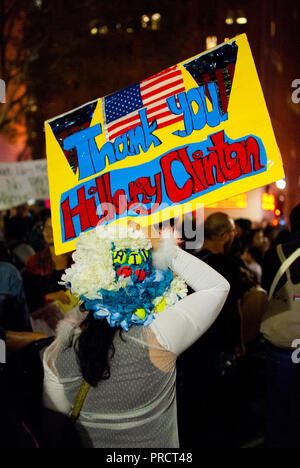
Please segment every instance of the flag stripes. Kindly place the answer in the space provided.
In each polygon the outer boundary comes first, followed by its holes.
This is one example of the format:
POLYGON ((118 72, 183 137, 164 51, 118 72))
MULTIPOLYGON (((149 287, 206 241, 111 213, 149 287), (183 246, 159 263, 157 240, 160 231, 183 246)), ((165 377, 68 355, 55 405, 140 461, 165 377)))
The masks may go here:
MULTIPOLYGON (((142 108, 146 108, 148 122, 151 123, 155 118, 157 121, 157 128, 162 128, 166 126, 182 120, 183 116, 174 115, 168 108, 166 100, 169 97, 184 91, 185 89, 181 71, 179 67, 176 67, 167 69, 160 73, 140 82, 140 95, 143 105, 128 114, 105 125, 106 134, 109 140, 113 141, 117 137, 128 131, 136 126, 140 124, 139 112, 142 108)), ((108 107, 109 103, 104 104, 104 110, 108 107)))

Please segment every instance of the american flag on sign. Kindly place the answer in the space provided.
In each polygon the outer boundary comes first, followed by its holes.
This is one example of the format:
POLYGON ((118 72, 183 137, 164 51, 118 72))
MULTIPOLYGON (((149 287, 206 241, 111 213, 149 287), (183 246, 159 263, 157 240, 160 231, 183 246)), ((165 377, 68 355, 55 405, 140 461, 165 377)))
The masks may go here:
POLYGON ((115 138, 140 124, 139 112, 142 108, 146 108, 148 121, 150 124, 156 117, 157 121, 157 128, 159 129, 172 124, 183 120, 183 116, 175 115, 169 111, 166 103, 166 99, 175 94, 185 91, 185 88, 180 68, 176 66, 167 69, 141 82, 103 98, 104 129, 108 140, 113 141, 115 138))

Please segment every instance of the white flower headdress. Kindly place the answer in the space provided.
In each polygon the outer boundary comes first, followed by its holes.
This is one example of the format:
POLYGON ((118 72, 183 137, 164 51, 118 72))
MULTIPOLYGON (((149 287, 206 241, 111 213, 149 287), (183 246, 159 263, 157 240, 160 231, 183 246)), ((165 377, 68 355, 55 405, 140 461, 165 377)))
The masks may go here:
MULTIPOLYGON (((98 226, 98 227, 85 233, 81 233, 77 241, 76 250, 72 256, 74 263, 65 272, 62 277, 62 283, 74 293, 78 295, 86 308, 94 311, 94 318, 106 318, 111 326, 120 326, 126 330, 133 324, 146 326, 151 323, 155 314, 172 305, 187 294, 187 288, 185 282, 180 278, 172 274, 170 270, 163 271, 152 266, 151 241, 146 238, 142 230, 136 230, 129 226, 125 227, 118 225, 98 226), (120 270, 117 275, 116 265, 120 260, 120 270), (131 275, 125 275, 126 268, 131 271, 131 275), (134 266, 127 263, 134 260, 134 266), (128 267, 123 267, 125 260, 128 267)), ((156 258, 161 257, 155 252, 156 258)))

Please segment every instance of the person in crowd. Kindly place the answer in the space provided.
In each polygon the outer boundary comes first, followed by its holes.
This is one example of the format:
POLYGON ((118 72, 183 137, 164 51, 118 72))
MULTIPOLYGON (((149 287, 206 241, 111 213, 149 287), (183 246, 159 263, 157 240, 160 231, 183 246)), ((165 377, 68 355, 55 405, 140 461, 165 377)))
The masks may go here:
POLYGON ((290 218, 291 236, 286 243, 280 244, 268 251, 265 256, 263 266, 262 286, 269 292, 269 302, 266 312, 262 318, 261 331, 266 340, 266 366, 267 388, 267 409, 266 448, 300 448, 299 436, 300 414, 299 396, 300 392, 300 369, 297 357, 300 353, 295 349, 300 343, 300 203, 291 211, 290 218), (293 352, 297 355, 295 359, 293 352))
POLYGON ((257 255, 257 251, 258 250, 253 247, 249 247, 244 249, 244 251, 241 257, 243 261, 247 267, 253 274, 258 284, 261 284, 262 272, 262 268, 259 262, 260 258, 261 257, 257 255))
POLYGON ((64 408, 65 413, 72 410, 84 447, 140 447, 144 448, 157 447, 174 448, 179 446, 176 407, 176 359, 211 326, 221 310, 229 290, 229 283, 210 266, 184 251, 167 239, 146 236, 142 230, 132 226, 126 228, 106 226, 97 228, 79 237, 74 262, 63 277, 65 284, 81 297, 85 309, 84 320, 81 324, 66 319, 59 325, 57 338, 48 349, 44 363, 47 372, 52 369, 52 379, 58 379, 53 393, 48 389, 47 399, 53 407, 64 408), (186 297, 186 283, 196 292, 186 297), (57 386, 60 382, 64 393, 58 393, 57 386), (77 404, 84 401, 82 407, 77 404))
POLYGON ((239 218, 235 220, 236 236, 235 236, 232 247, 231 249, 241 254, 243 252, 244 248, 248 247, 250 237, 251 227, 252 224, 250 220, 245 218, 239 218))
POLYGON ((252 257, 254 256, 256 262, 260 264, 262 266, 264 256, 265 252, 269 249, 270 243, 268 239, 264 234, 264 230, 262 228, 258 228, 256 229, 251 230, 249 242, 248 247, 251 248, 252 253, 252 257))
POLYGON ((47 344, 44 336, 28 331, 20 331, 5 330, 0 327, 0 416, 1 420, 0 429, 0 448, 38 448, 37 439, 40 439, 39 430, 39 422, 42 405, 41 392, 43 381, 43 369, 39 354, 40 349, 44 348, 47 344))
POLYGON ((238 302, 241 296, 241 278, 237 263, 233 257, 229 255, 235 236, 235 223, 227 214, 219 212, 208 216, 204 224, 204 242, 202 248, 195 255, 223 275, 231 285, 231 289, 223 308, 214 326, 210 328, 208 333, 215 336, 220 345, 233 351, 235 350, 239 351, 241 347, 241 323, 239 311, 238 302))
POLYGON ((0 211, 0 240, 2 243, 5 239, 5 223, 6 211, 4 210, 5 211, 0 211))
POLYGON ((5 239, 9 244, 12 249, 20 244, 24 243, 28 244, 29 242, 30 233, 32 228, 32 217, 30 216, 27 204, 23 204, 16 207, 16 215, 8 217, 5 227, 5 239))
POLYGON ((34 249, 28 244, 19 244, 18 246, 14 248, 12 253, 13 255, 13 262, 14 264, 22 274, 30 257, 32 257, 35 253, 34 249))
MULTIPOLYGON (((251 231, 251 221, 246 219, 237 219, 235 223, 238 233, 233 242, 230 253, 239 265, 241 280, 241 291, 240 310, 242 321, 242 339, 248 354, 247 358, 250 358, 250 354, 257 351, 261 348, 261 343, 259 330, 260 326, 261 318, 265 310, 267 299, 266 291, 261 286, 262 268, 260 264, 262 252, 255 247, 251 246, 251 240, 254 231, 251 231)), ((264 245, 264 241, 260 243, 264 245)))
POLYGON ((250 237, 250 246, 253 246, 251 247, 262 249, 264 245, 264 231, 262 228, 259 228, 251 230, 250 237))
MULTIPOLYGON (((0 326, 0 377, 3 370, 3 367, 6 362, 6 336, 5 329, 0 326)), ((1 389, 1 384, 0 387, 1 389)), ((1 383, 1 379, 0 381, 1 383)))
MULTIPOLYGON (((185 446, 218 447, 232 445, 233 431, 231 424, 234 419, 231 415, 228 420, 229 413, 233 410, 232 403, 235 391, 223 384, 228 381, 227 376, 234 371, 237 356, 242 355, 244 351, 242 342, 241 319, 239 311, 239 300, 241 296, 241 277, 239 267, 235 260, 228 255, 235 236, 235 223, 226 213, 215 213, 207 217, 204 224, 204 244, 200 251, 195 252, 195 256, 202 260, 221 274, 232 286, 221 312, 209 330, 191 347, 183 354, 179 363, 179 370, 183 373, 182 414, 182 442, 185 446)), ((201 303, 196 307, 201 308, 201 303)))
POLYGON ((40 211, 40 212, 36 214, 35 221, 31 231, 29 241, 31 246, 34 248, 35 252, 38 252, 43 250, 46 246, 45 238, 43 233, 43 229, 47 218, 51 217, 50 214, 50 210, 46 208, 45 208, 40 211))
POLYGON ((17 269, 11 262, 11 256, 6 244, 2 242, 0 246, 0 326, 7 330, 22 331, 31 331, 29 316, 29 311, 24 292, 22 276, 17 269))
POLYGON ((274 233, 272 240, 270 243, 270 249, 273 248, 274 248, 279 244, 284 244, 292 240, 292 236, 290 231, 287 226, 282 228, 276 231, 276 233, 274 233))
POLYGON ((242 295, 248 292, 251 288, 260 284, 262 271, 261 272, 261 267, 257 260, 257 253, 254 247, 251 246, 251 221, 248 219, 240 218, 235 220, 236 234, 229 252, 234 258, 239 265, 241 275, 242 289, 242 295))
POLYGON ((48 214, 44 216, 43 233, 46 246, 42 251, 36 253, 27 260, 26 269, 24 273, 24 283, 25 291, 29 307, 31 312, 35 311, 43 306, 48 302, 56 301, 58 300, 67 305, 70 301, 70 297, 66 294, 66 290, 59 282, 64 271, 70 264, 70 258, 69 254, 55 255, 52 225, 50 210, 48 210, 48 214))

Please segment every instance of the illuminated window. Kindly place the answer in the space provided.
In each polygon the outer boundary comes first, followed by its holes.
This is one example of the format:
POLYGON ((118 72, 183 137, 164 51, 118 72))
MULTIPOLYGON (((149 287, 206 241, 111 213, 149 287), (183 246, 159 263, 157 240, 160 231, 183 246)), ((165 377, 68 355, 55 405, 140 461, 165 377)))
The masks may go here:
POLYGON ((238 9, 238 13, 236 19, 236 23, 242 25, 246 24, 247 22, 247 18, 244 12, 245 11, 239 10, 238 9))
POLYGON ((206 39, 206 48, 207 50, 217 46, 217 36, 207 36, 206 39))
POLYGON ((161 17, 160 13, 154 13, 151 18, 152 18, 152 21, 158 21, 162 18, 161 17))
POLYGON ((240 17, 236 19, 236 23, 242 25, 247 23, 247 18, 245 17, 240 17))
POLYGON ((233 10, 228 10, 226 15, 225 22, 228 25, 232 25, 234 22, 234 14, 233 10))
POLYGON ((33 98, 29 98, 27 102, 27 107, 30 112, 36 112, 38 109, 38 107, 35 100, 33 98))
POLYGON ((142 28, 146 29, 149 25, 150 23, 150 19, 148 15, 144 14, 143 16, 142 14, 141 20, 141 24, 142 28))
POLYGON ((158 30, 160 29, 161 15, 160 13, 154 13, 151 17, 151 26, 152 30, 158 30))

